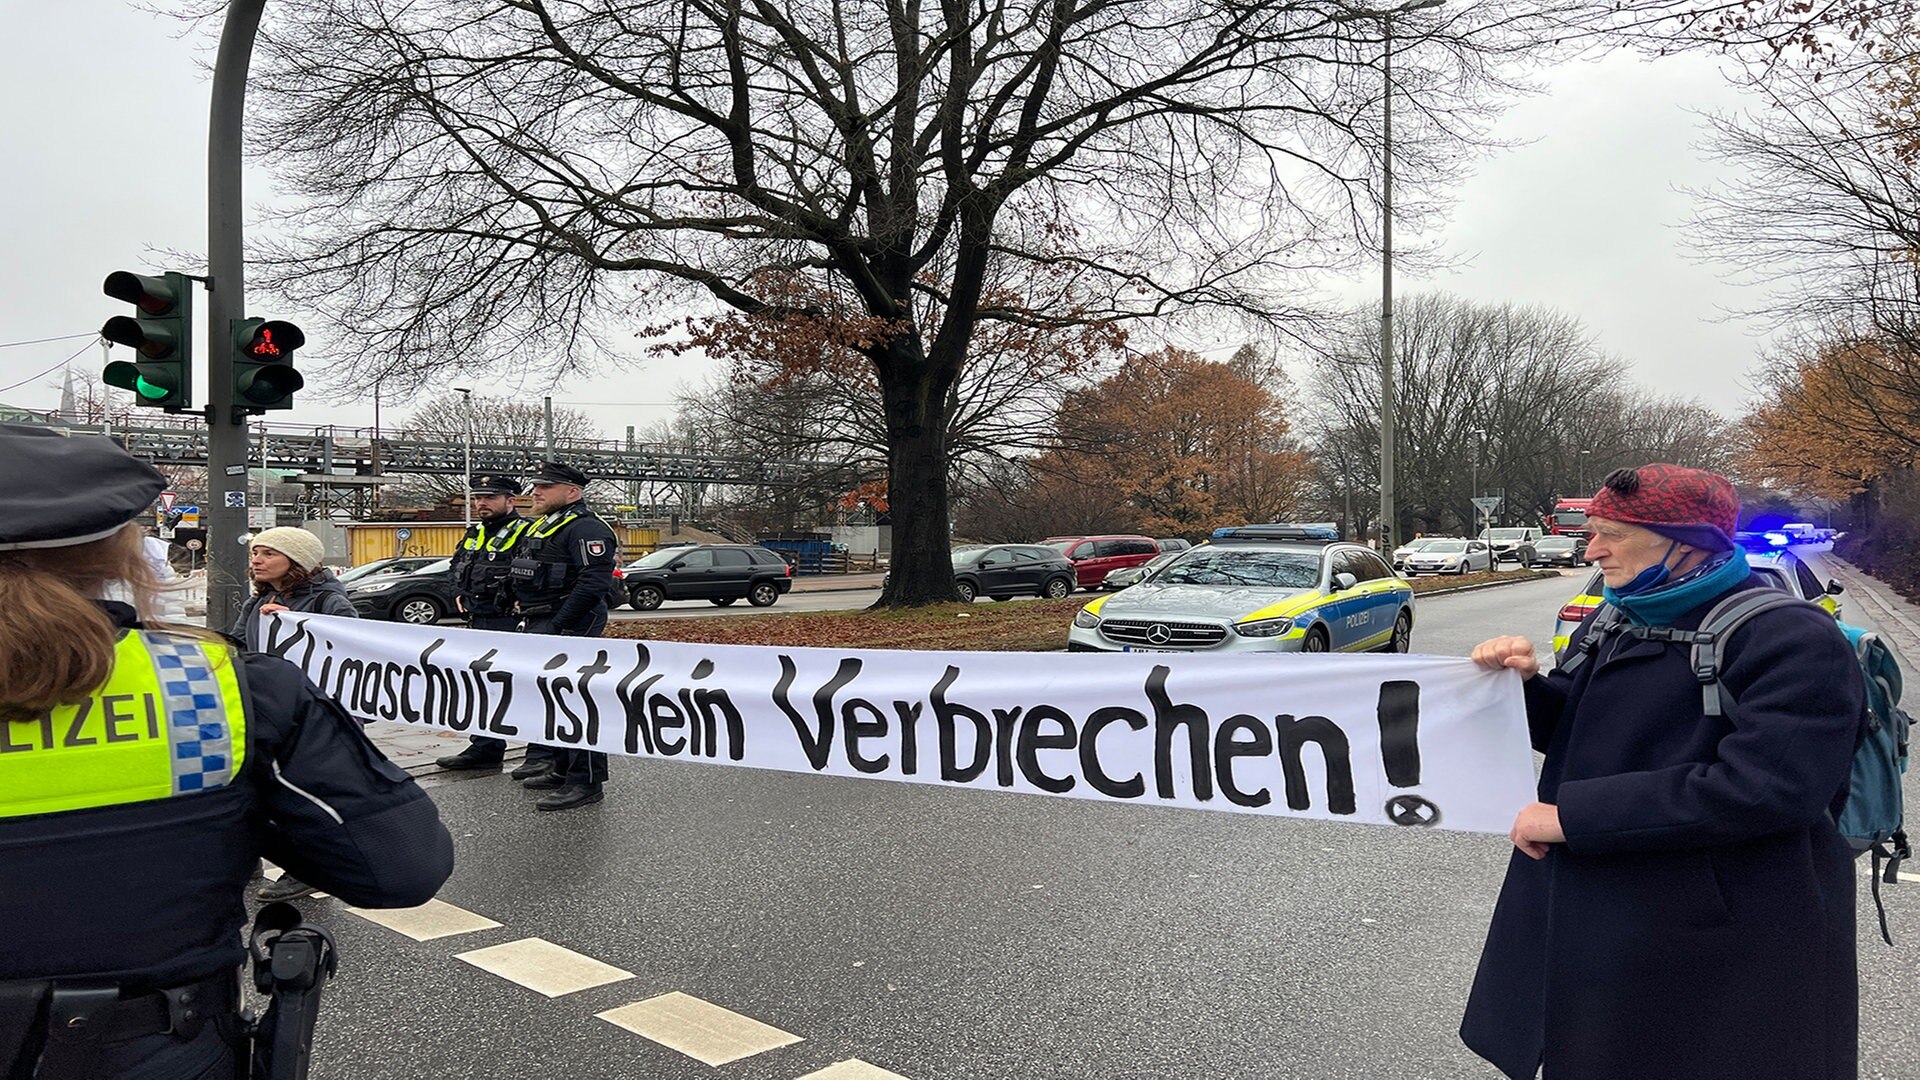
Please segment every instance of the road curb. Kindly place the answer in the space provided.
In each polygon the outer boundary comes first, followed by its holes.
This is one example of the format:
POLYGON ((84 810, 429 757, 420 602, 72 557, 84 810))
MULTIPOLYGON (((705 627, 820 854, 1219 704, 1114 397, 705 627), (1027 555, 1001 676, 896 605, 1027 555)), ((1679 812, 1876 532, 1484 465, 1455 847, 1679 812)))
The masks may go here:
POLYGON ((1920 656, 1920 624, 1900 608, 1910 603, 1889 587, 1853 564, 1829 552, 1819 557, 1830 575, 1840 579, 1851 594, 1860 598, 1882 622, 1883 638, 1889 638, 1904 665, 1910 667, 1920 656))
POLYGON ((1563 579, 1568 575, 1556 574, 1551 577, 1536 576, 1511 580, 1485 582, 1414 592, 1416 601, 1428 597, 1514 586, 1531 582, 1563 579))

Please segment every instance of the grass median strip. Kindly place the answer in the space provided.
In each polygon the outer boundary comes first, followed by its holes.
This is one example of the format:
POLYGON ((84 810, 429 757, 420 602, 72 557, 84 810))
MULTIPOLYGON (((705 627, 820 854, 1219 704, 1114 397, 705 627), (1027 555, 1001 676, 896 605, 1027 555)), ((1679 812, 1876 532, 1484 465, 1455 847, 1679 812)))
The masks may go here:
MULTIPOLYGON (((1093 599, 1095 594, 1080 594, 1063 600, 1026 600, 1010 603, 954 603, 902 609, 868 609, 753 616, 625 620, 609 624, 603 635, 608 637, 715 644, 949 651, 1058 651, 1064 649, 1068 628, 1075 612, 1093 599)), ((1491 574, 1417 578, 1411 583, 1417 594, 1443 592, 1466 586, 1516 582, 1559 575, 1551 571, 1510 571, 1491 574)))

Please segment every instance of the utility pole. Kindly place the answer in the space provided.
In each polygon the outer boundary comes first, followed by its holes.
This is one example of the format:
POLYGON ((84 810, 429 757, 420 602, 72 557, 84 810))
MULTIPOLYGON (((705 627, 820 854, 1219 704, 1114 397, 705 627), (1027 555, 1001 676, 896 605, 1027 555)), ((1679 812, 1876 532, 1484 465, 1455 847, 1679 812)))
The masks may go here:
POLYGON ((546 462, 555 460, 554 449, 553 417, 552 400, 551 396, 544 396, 543 401, 544 427, 544 453, 546 462))
POLYGON ((237 615, 244 594, 246 557, 238 541, 247 528, 247 434, 243 412, 233 404, 227 390, 233 383, 232 322, 244 317, 242 153, 245 92, 252 49, 265 0, 230 0, 220 39, 212 83, 208 138, 208 248, 209 268, 207 316, 208 368, 208 579, 207 626, 225 629, 237 615))
POLYGON ((455 387, 456 392, 461 393, 463 397, 464 443, 463 522, 467 528, 471 529, 472 523, 473 430, 471 403, 471 388, 455 387))

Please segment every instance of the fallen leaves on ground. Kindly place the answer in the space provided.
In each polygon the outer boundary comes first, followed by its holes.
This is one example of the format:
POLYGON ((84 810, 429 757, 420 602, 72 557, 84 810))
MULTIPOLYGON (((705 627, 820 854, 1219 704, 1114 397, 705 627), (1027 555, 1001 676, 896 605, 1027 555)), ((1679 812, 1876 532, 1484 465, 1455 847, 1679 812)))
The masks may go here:
MULTIPOLYGON (((1063 651, 1073 614, 1094 597, 1081 594, 1062 600, 1027 599, 1005 603, 954 603, 903 609, 878 609, 688 618, 646 618, 609 623, 604 636, 659 641, 799 647, 902 649, 941 651, 1063 651)), ((1463 586, 1559 576, 1555 571, 1519 571, 1420 577, 1411 582, 1417 593, 1443 592, 1463 586)))
POLYGON ((1056 651, 1064 649, 1071 618, 1090 598, 1084 596, 1059 600, 1031 599, 1005 603, 945 604, 903 609, 878 609, 694 618, 626 620, 609 624, 604 636, 647 640, 790 647, 881 648, 928 650, 1001 651, 1056 651))

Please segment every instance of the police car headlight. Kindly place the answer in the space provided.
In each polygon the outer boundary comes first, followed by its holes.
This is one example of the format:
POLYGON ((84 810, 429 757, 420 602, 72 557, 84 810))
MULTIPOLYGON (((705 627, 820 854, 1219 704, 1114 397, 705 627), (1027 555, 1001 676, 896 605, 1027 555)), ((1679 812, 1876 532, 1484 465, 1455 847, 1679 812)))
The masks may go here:
POLYGON ((1293 629, 1294 620, 1288 617, 1257 620, 1234 624, 1233 630, 1242 637, 1265 638, 1284 635, 1293 629))
POLYGON ((351 590, 352 594, 357 595, 387 591, 396 586, 399 582, 389 582, 370 584, 357 587, 351 590))
POLYGON ((1087 629, 1097 628, 1101 622, 1100 616, 1092 611, 1084 609, 1076 613, 1073 622, 1074 626, 1087 629))

